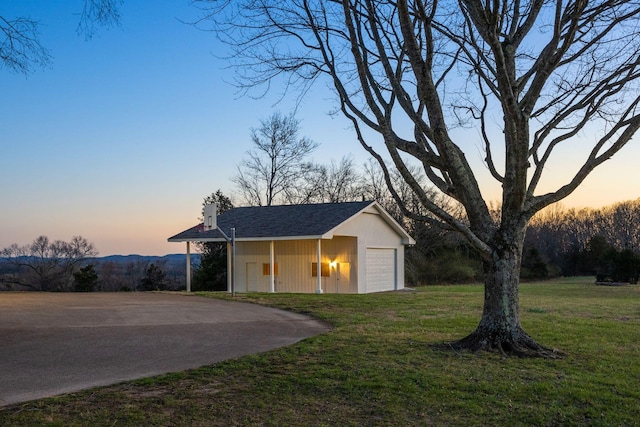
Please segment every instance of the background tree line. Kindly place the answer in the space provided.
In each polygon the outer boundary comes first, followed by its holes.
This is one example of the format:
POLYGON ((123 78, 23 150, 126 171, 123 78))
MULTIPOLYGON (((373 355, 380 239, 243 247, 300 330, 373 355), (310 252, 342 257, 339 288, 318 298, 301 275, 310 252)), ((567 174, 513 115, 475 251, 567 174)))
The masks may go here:
MULTIPOLYGON (((600 208, 565 209, 561 204, 554 205, 534 216, 526 231, 520 275, 522 280, 538 280, 561 276, 595 276, 598 282, 614 282, 637 283, 640 275, 640 198, 600 208)), ((462 236, 455 232, 432 225, 405 220, 405 224, 416 240, 416 245, 407 249, 407 279, 413 285, 467 282, 476 280, 480 281, 482 277, 482 262, 462 236)), ((495 215, 499 215, 499 209, 495 209, 495 215)))
POLYGON ((601 208, 566 209, 559 205, 553 206, 534 217, 528 230, 525 242, 525 255, 529 255, 529 259, 536 258, 547 266, 549 275, 573 276, 578 275, 595 275, 599 281, 615 281, 637 283, 640 266, 640 198, 601 208))

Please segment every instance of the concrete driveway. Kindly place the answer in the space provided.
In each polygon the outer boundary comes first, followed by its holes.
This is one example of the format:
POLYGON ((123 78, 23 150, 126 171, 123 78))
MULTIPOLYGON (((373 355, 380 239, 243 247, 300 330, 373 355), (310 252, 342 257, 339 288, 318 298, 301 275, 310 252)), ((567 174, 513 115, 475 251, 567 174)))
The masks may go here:
POLYGON ((2 293, 0 299, 0 406, 124 381, 213 364, 228 359, 281 347, 329 330, 327 325, 304 316, 256 305, 191 296, 149 293, 2 293))

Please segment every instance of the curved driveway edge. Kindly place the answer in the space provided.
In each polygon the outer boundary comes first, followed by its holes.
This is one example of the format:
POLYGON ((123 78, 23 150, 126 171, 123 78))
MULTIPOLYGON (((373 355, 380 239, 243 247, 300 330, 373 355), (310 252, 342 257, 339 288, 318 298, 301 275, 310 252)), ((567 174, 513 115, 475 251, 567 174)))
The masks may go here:
POLYGON ((2 293, 0 297, 0 406, 166 373, 204 366, 225 360, 289 345, 329 330, 326 324, 302 315, 252 304, 176 294, 136 293, 2 293))

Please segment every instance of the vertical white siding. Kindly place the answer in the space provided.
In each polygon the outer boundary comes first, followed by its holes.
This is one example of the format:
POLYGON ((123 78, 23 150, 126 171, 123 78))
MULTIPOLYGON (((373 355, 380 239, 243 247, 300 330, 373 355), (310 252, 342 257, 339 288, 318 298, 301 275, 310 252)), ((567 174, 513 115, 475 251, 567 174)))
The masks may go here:
MULTIPOLYGON (((317 278, 312 276, 312 263, 317 262, 317 240, 274 241, 274 261, 278 266, 278 274, 275 278, 275 292, 314 293, 317 287, 317 278)), ((321 278, 324 292, 357 293, 357 238, 338 236, 330 240, 322 240, 322 262, 342 264, 346 264, 341 275, 338 266, 331 268, 330 276, 321 278)), ((269 292, 269 275, 263 275, 262 264, 269 264, 269 242, 236 242, 236 260, 238 273, 236 280, 238 292, 254 291, 253 287, 247 289, 248 278, 247 273, 247 263, 256 263, 257 276, 255 290, 259 292, 269 292)))

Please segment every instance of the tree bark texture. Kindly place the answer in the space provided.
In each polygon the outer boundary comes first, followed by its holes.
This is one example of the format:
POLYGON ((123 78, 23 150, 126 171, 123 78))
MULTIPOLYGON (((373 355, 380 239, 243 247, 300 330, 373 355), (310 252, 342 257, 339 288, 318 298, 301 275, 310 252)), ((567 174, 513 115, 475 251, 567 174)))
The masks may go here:
POLYGON ((481 319, 475 331, 463 339, 444 345, 455 350, 469 350, 475 352, 482 350, 497 351, 505 356, 509 354, 524 357, 542 357, 555 358, 561 356, 557 350, 547 348, 539 344, 525 332, 520 323, 519 310, 519 280, 523 245, 526 226, 515 227, 508 231, 501 229, 492 243, 493 250, 491 259, 484 261, 484 305, 481 319))

